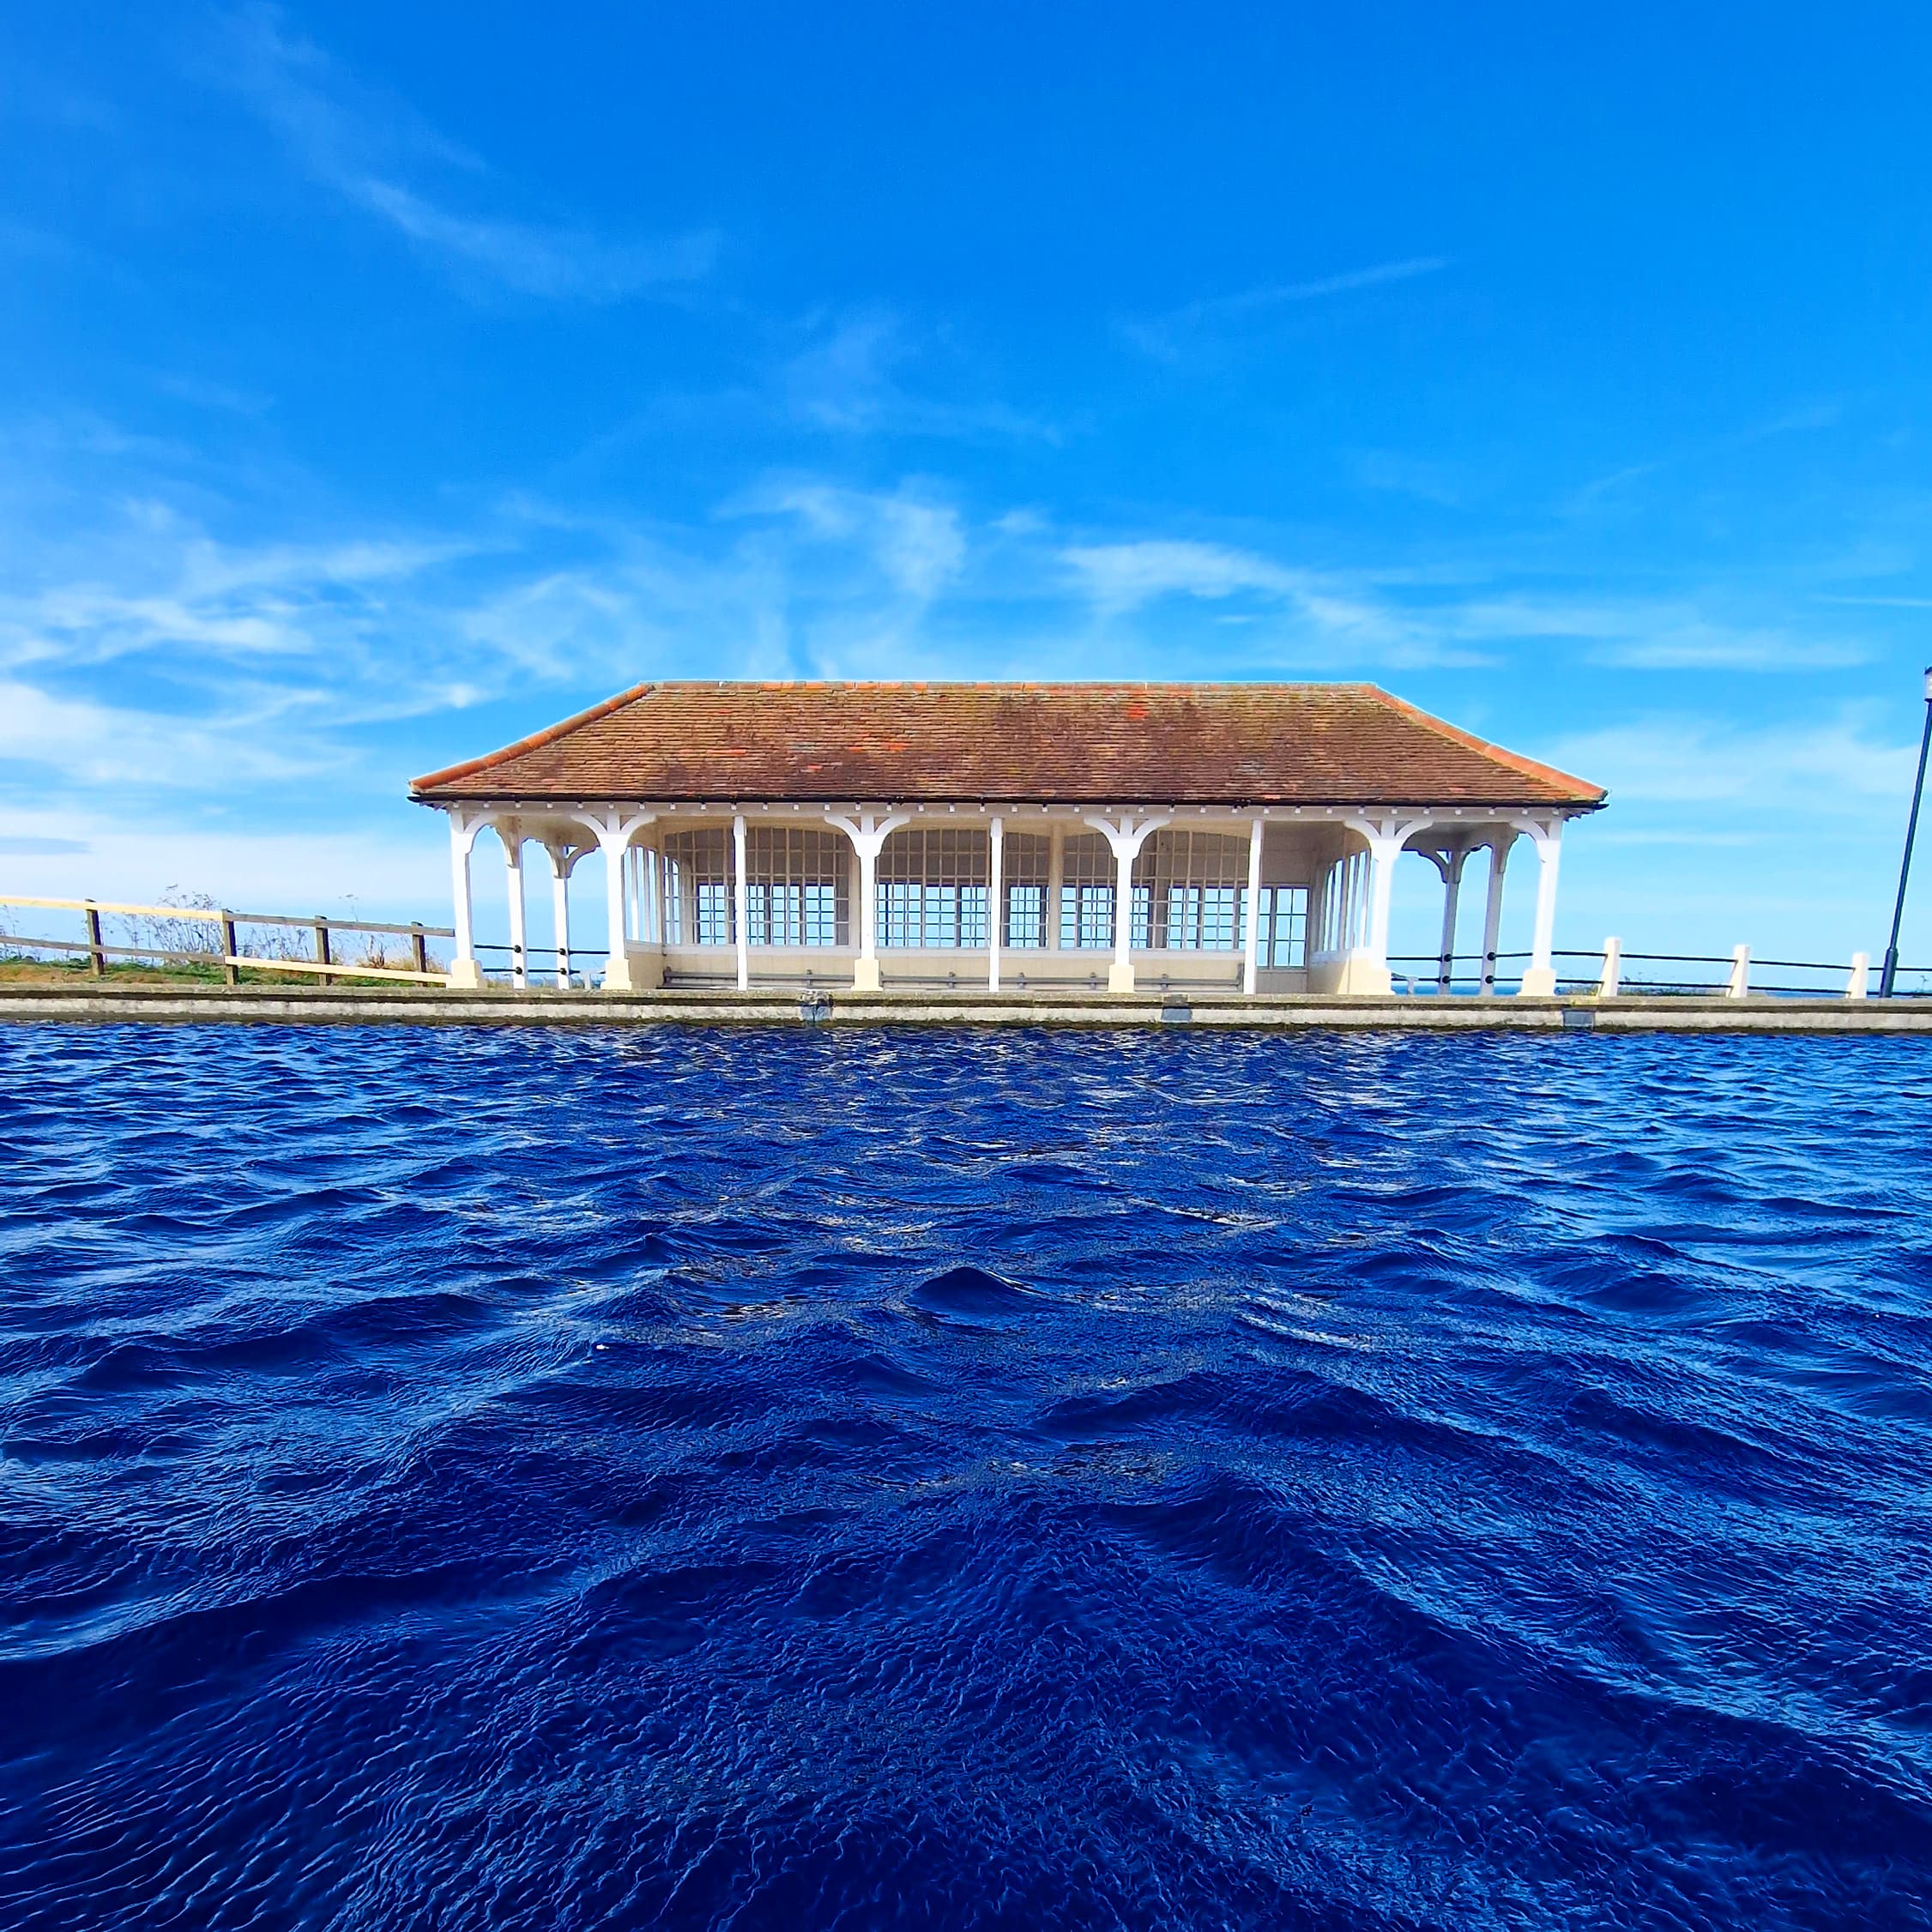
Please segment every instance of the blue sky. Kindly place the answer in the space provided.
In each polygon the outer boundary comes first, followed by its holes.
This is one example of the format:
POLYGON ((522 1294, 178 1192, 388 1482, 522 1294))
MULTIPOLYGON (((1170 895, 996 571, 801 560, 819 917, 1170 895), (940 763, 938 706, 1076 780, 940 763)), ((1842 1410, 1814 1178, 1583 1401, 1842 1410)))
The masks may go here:
MULTIPOLYGON (((410 775, 495 746, 649 675, 1359 677, 1613 788, 1612 807, 1568 842, 1559 940, 1835 957, 1882 944, 1932 638, 1932 214, 1925 124, 1932 25, 1908 7, 1002 6, 143 6, 70 3, 0 15, 0 876, 16 890, 151 895, 172 883, 270 905, 441 914, 448 891, 440 822, 402 800, 410 775)), ((1398 885, 1399 939, 1428 928, 1434 876, 1416 860, 1398 885)), ((1932 958, 1932 865, 1906 951, 1932 958)))

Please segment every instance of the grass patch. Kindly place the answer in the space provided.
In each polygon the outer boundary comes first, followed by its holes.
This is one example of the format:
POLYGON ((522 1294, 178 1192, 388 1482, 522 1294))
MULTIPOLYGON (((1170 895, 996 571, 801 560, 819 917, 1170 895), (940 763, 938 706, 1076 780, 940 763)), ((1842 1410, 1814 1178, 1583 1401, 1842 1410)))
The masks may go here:
MULTIPOLYGON (((90 973, 85 958, 55 960, 0 957, 0 985, 40 985, 79 991, 88 987, 166 986, 222 986, 225 982, 221 967, 202 963, 150 963, 140 962, 109 962, 100 978, 90 973)), ((414 990, 408 982, 362 978, 350 972, 332 975, 325 981, 316 975, 256 970, 245 967, 237 969, 240 985, 302 991, 323 984, 334 987, 414 990)))

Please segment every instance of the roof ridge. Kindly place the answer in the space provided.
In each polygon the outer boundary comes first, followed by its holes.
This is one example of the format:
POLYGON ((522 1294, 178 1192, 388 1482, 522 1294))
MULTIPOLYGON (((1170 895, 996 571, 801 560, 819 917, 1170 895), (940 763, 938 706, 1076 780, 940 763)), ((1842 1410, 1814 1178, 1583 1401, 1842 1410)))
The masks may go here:
POLYGON ((1093 691, 1260 691, 1281 690, 1375 691, 1380 688, 1366 679, 657 679, 636 687, 626 697, 653 690, 839 690, 895 691, 951 690, 1029 691, 1059 690, 1093 691))

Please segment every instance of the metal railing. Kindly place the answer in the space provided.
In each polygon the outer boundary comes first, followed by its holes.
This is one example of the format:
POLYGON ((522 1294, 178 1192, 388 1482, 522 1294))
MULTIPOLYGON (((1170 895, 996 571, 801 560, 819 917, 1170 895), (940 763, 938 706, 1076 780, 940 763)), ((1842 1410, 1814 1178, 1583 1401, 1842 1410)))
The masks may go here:
MULTIPOLYGON (((0 932, 0 953, 83 955, 91 977, 105 977, 110 960, 220 968, 225 985, 238 985, 242 971, 313 975, 321 979, 381 980, 445 986, 448 975, 429 967, 427 940, 455 938, 453 929, 328 916, 270 915, 189 904, 148 905, 91 900, 0 895, 0 906, 82 913, 84 937, 75 939, 0 932), (107 939, 103 918, 159 921, 165 927, 206 928, 219 935, 219 945, 134 943, 107 939), (408 969, 339 957, 332 936, 340 933, 407 938, 412 965, 408 969), (251 926, 296 930, 313 935, 311 957, 242 951, 238 928, 251 926)), ((165 939, 186 936, 165 933, 165 939)))
POLYGON ((560 972, 572 987, 592 985, 591 965, 608 959, 608 948, 571 944, 561 949, 552 946, 477 942, 471 948, 482 964, 482 956, 501 957, 502 965, 486 965, 487 977, 516 985, 521 972, 524 982, 558 985, 560 972), (585 970, 578 971, 579 962, 585 970))
MULTIPOLYGON (((1870 996, 1869 955, 1856 952, 1846 961, 1826 962, 1755 958, 1748 946, 1736 946, 1727 957, 1629 952, 1613 939, 1598 950, 1556 949, 1550 953, 1557 993, 1599 997, 1864 999, 1870 996), (1656 968, 1714 969, 1713 972, 1646 972, 1656 968), (1563 970, 1561 962, 1588 963, 1588 971, 1563 970)), ((1500 951, 1494 954, 1392 955, 1389 963, 1398 989, 1411 994, 1465 994, 1520 987, 1523 966, 1535 957, 1529 951, 1500 951), (1472 964, 1476 971, 1465 974, 1458 969, 1472 964)), ((1917 982, 1899 991, 1932 995, 1932 968, 1899 967, 1899 978, 1917 982)))

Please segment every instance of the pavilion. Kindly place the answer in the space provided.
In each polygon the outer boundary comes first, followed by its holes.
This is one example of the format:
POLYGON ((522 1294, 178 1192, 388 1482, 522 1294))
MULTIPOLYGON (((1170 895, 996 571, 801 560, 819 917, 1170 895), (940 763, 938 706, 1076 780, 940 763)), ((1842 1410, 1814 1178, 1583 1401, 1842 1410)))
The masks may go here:
POLYGON ((560 980, 569 984, 567 879, 592 850, 606 862, 608 990, 699 984, 1056 991, 1390 993, 1388 939, 1394 861, 1406 849, 1429 859, 1445 886, 1444 960, 1453 953, 1458 889, 1470 854, 1488 854, 1481 991, 1493 992, 1506 864, 1519 837, 1537 856, 1535 935, 1522 993, 1553 993, 1552 943, 1561 832, 1568 819, 1603 806, 1602 788, 1489 744, 1367 684, 999 684, 682 681, 644 683, 513 746, 414 781, 411 797, 449 814, 455 895, 453 984, 480 986, 470 903, 472 851, 486 828, 499 839, 509 866, 511 980, 528 984, 522 866, 527 847, 546 854, 558 921, 560 980))

